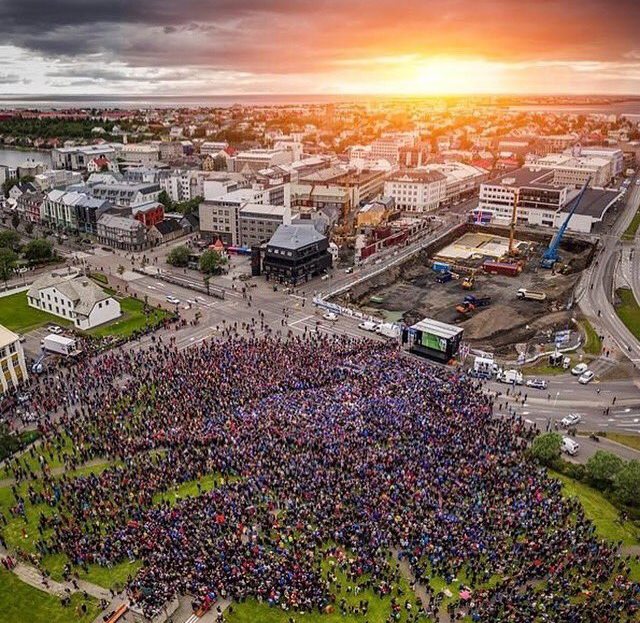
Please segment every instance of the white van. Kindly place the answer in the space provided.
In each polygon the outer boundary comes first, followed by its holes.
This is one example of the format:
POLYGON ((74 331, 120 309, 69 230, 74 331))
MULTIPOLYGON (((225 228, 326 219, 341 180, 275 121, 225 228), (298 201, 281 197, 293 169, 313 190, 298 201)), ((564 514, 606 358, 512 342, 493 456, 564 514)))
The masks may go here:
POLYGON ((498 376, 498 380, 504 383, 510 384, 523 385, 523 376, 521 372, 517 370, 513 369, 511 370, 501 371, 498 376))
POLYGON ((375 332, 378 326, 378 323, 370 321, 363 321, 358 324, 359 328, 363 330, 371 332, 375 332))
POLYGON ((562 442, 561 450, 567 454, 571 456, 575 456, 578 452, 580 447, 578 443, 574 440, 568 437, 563 437, 562 442))

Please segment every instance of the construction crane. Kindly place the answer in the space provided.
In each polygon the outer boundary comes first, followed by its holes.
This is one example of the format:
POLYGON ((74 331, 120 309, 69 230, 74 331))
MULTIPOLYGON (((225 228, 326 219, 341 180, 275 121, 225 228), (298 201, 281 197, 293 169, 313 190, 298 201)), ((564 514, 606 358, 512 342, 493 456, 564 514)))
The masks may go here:
POLYGON ((575 213, 582 199, 591 180, 591 177, 589 177, 575 199, 573 206, 561 226, 553 237, 548 247, 545 251, 541 260, 540 265, 543 268, 548 269, 552 269, 557 261, 560 259, 558 250, 570 220, 575 213))
POLYGON ((515 234, 515 230, 517 219, 517 213, 519 193, 520 192, 516 191, 514 198, 511 222, 509 236, 508 257, 514 257, 517 253, 514 248, 515 234))

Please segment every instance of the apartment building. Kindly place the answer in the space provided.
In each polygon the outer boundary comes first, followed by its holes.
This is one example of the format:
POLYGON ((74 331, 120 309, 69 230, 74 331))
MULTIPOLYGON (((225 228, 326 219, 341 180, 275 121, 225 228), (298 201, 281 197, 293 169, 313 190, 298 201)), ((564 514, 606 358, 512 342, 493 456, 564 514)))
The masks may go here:
POLYGON ((66 169, 74 171, 83 170, 87 168, 88 163, 98 157, 102 156, 114 161, 124 146, 118 143, 103 143, 105 144, 76 146, 57 148, 53 149, 51 153, 53 169, 66 169))
POLYGON ((50 226, 68 231, 92 234, 97 233, 97 222, 103 214, 113 207, 108 201, 93 197, 84 192, 57 190, 53 190, 48 193, 40 205, 40 221, 50 226))
POLYGON ((426 171, 413 169, 398 172, 392 175, 384 184, 384 195, 393 197, 397 208, 402 211, 416 213, 428 212, 435 209, 446 200, 446 176, 438 171, 426 171))
POLYGON ((468 164, 460 162, 447 162, 430 164, 418 168, 420 170, 435 172, 439 172, 445 176, 445 201, 452 201, 476 191, 482 182, 486 180, 488 174, 487 170, 468 164))
POLYGON ((387 160, 390 164, 395 165, 399 164, 401 150, 406 147, 410 147, 414 145, 416 136, 412 133, 390 133, 382 136, 371 143, 370 150, 368 155, 369 159, 374 160, 382 159, 387 160))
POLYGON ((160 188, 159 184, 151 184, 101 183, 91 186, 91 192, 95 198, 108 201, 115 206, 124 207, 133 207, 154 201, 157 201, 160 194, 160 188))
POLYGON ((535 157, 527 160, 527 166, 554 172, 554 183, 558 185, 568 185, 581 188, 590 178, 590 187, 604 187, 608 185, 615 175, 615 161, 613 157, 591 156, 586 156, 575 154, 548 154, 543 157, 535 157))
POLYGON ((285 149, 255 149, 239 152, 233 159, 232 163, 234 172, 249 174, 256 173, 262 169, 268 168, 281 164, 288 164, 293 162, 293 153, 285 149))
POLYGON ((97 227, 97 236, 100 243, 115 248, 127 251, 140 251, 146 248, 149 244, 146 227, 138 220, 110 214, 105 214, 98 220, 97 227))
POLYGON ((289 209, 281 205, 260 204, 248 203, 240 208, 239 213, 240 246, 250 247, 261 244, 268 241, 274 234, 280 225, 285 224, 290 224, 291 220, 291 214, 289 209))
POLYGON ((119 155, 127 162, 132 162, 147 165, 152 165, 158 162, 160 158, 159 148, 155 145, 130 143, 125 145, 119 155))
POLYGON ((28 376, 23 348, 19 340, 19 336, 0 324, 0 394, 17 388, 23 382, 27 380, 28 376))

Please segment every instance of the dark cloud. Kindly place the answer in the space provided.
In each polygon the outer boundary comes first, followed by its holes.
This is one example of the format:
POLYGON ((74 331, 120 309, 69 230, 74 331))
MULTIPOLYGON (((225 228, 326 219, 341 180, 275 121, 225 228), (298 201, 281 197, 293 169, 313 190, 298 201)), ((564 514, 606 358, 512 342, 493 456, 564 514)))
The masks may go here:
POLYGON ((0 0, 0 40, 49 58, 86 58, 91 54, 103 60, 124 62, 134 67, 175 67, 198 66, 212 69, 258 73, 281 73, 326 71, 337 60, 389 54, 464 54, 508 61, 530 59, 589 60, 618 60, 633 53, 640 16, 640 0, 373 0, 172 0, 112 0, 103 4, 81 0, 0 0))

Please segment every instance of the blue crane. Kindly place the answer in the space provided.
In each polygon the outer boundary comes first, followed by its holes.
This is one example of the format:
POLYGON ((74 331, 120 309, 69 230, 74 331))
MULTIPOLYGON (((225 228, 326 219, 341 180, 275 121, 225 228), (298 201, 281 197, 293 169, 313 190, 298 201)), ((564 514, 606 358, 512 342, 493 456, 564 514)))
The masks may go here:
POLYGON ((552 239, 548 247, 545 251, 541 260, 540 265, 543 268, 549 269, 553 268, 556 262, 560 260, 558 250, 570 220, 576 211, 587 188, 591 180, 591 177, 589 177, 575 199, 573 205, 566 218, 552 239))

